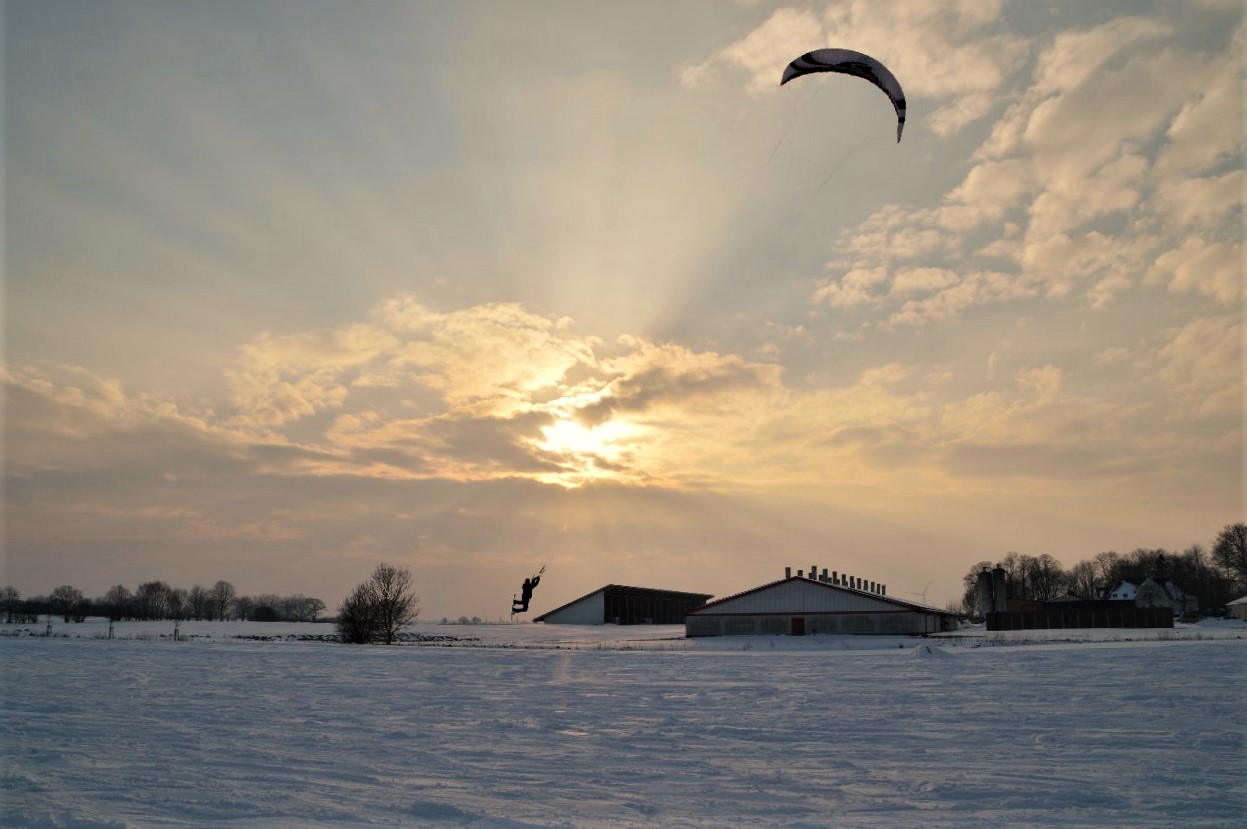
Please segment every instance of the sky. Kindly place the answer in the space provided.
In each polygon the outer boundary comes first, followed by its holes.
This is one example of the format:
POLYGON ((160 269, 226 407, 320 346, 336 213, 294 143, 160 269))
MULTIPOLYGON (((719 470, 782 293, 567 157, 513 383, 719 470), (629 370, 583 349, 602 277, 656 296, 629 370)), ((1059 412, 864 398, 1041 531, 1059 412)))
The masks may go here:
POLYGON ((1244 10, 1239 0, 1175 2, 762 2, 754 0, 383 2, 93 2, 8 0, 4 12, 4 518, 0 581, 33 596, 70 583, 90 595, 159 578, 181 588, 229 580, 241 594, 307 593, 334 607, 382 561, 412 569, 425 618, 504 615, 521 580, 546 563, 536 614, 610 583, 728 595, 815 565, 888 585, 889 594, 943 606, 975 564, 1014 551, 1074 564, 1105 550, 1208 545, 1224 525, 1244 520, 1244 10), (866 52, 888 65, 905 89, 909 114, 900 144, 890 101, 867 81, 837 74, 778 81, 790 59, 828 45, 866 52))

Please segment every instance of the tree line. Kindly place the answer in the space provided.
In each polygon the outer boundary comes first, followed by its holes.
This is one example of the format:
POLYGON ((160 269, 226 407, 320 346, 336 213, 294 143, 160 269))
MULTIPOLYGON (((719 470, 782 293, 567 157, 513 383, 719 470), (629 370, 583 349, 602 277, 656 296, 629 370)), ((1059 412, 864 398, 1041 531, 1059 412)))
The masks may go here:
POLYGON ((979 614, 978 573, 999 566, 1004 570, 1007 595, 1018 599, 1048 602, 1065 597, 1086 600, 1102 599, 1113 587, 1123 581, 1138 583, 1150 578, 1163 582, 1172 580, 1189 594, 1195 596, 1204 612, 1221 607, 1247 591, 1247 524, 1237 523, 1223 527, 1209 550, 1197 542, 1180 552, 1160 548, 1138 548, 1126 554, 1106 550, 1067 569, 1052 555, 1031 556, 1010 551, 999 562, 981 561, 963 578, 964 591, 962 601, 949 608, 976 618, 979 614))
MULTIPOLYGON (((175 588, 160 580, 140 584, 132 591, 123 585, 112 586, 102 597, 87 600, 82 591, 68 584, 55 588, 49 595, 23 599, 19 591, 11 585, 0 589, 0 616, 6 624, 36 624, 40 616, 59 616, 66 622, 83 622, 87 616, 102 616, 111 620, 172 620, 315 621, 326 606, 322 600, 297 594, 283 597, 272 594, 240 597, 231 583, 220 580, 209 589, 197 584, 189 589, 175 588)), ((419 607, 410 570, 381 563, 368 581, 359 584, 343 601, 334 620, 341 642, 394 644, 402 628, 418 617, 419 607)))
POLYGON ((326 606, 322 600, 300 594, 281 596, 270 594, 240 597, 231 582, 219 581, 209 588, 197 584, 188 589, 175 588, 162 581, 148 581, 132 590, 121 584, 112 587, 102 596, 89 600, 80 589, 69 585, 58 586, 47 595, 23 599, 19 591, 10 585, 0 589, 0 615, 7 624, 34 624, 40 616, 59 617, 66 622, 81 622, 88 616, 107 617, 110 621, 133 620, 235 620, 269 622, 284 621, 315 621, 326 606))

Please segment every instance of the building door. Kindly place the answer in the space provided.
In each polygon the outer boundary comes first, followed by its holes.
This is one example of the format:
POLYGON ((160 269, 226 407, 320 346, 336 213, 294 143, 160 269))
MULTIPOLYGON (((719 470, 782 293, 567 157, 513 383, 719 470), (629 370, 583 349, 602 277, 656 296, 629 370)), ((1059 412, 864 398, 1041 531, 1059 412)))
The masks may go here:
POLYGON ((792 617, 791 622, 791 635, 797 636, 801 636, 805 635, 805 621, 804 617, 792 617))

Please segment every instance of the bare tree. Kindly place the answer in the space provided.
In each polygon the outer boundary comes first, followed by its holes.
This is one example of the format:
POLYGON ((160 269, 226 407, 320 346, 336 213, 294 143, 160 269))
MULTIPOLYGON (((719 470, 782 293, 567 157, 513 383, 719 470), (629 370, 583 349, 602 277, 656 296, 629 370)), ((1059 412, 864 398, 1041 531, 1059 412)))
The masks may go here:
POLYGON ((1030 558, 1027 564, 1027 573, 1030 590, 1030 598, 1044 602, 1053 601, 1061 596, 1066 590, 1065 575, 1059 561, 1049 554, 1044 554, 1036 558, 1030 558))
POLYGON ((1095 555, 1093 559, 1099 581, 1107 588, 1111 588, 1118 579, 1117 574, 1118 567, 1121 561, 1121 556, 1115 551, 1105 551, 1095 555))
POLYGON ((235 587, 227 581, 217 581, 210 592, 211 605, 216 618, 224 621, 228 621, 232 603, 236 595, 235 587))
POLYGON ((1218 535, 1213 547, 1211 555, 1213 562, 1240 584, 1247 584, 1247 524, 1235 523, 1224 527, 1218 535))
POLYGON ((1028 570, 1027 562, 1030 557, 1010 550, 998 564, 1005 572, 1006 592, 1009 597, 1025 599, 1030 597, 1030 587, 1027 580, 1028 570))
POLYGON ((340 640, 345 643, 354 644, 365 644, 374 640, 378 626, 376 615, 376 594, 371 582, 366 582, 357 586, 354 590, 343 602, 339 609, 336 624, 340 640))
POLYGON ((1098 569, 1095 561, 1079 561, 1067 574, 1068 591, 1078 599, 1091 600, 1098 598, 1097 593, 1099 585, 1098 576, 1098 569))
POLYGON ((84 601, 84 596, 81 590, 69 585, 64 585, 54 589, 49 596, 52 611, 61 616, 66 624, 79 616, 79 609, 84 601))
POLYGON ((167 608, 169 617, 176 620, 182 620, 188 618, 189 610, 189 596, 188 591, 182 588, 175 588, 170 590, 167 596, 167 608))
POLYGON ((993 564, 989 561, 979 561, 963 578, 963 593, 959 611, 972 619, 980 620, 979 573, 985 569, 991 571, 993 564))
POLYGON ((305 597, 302 603, 299 621, 305 621, 314 622, 320 614, 326 609, 326 605, 324 601, 318 598, 312 597, 305 597))
POLYGON ((274 622, 283 620, 283 601, 278 595, 269 593, 255 597, 252 618, 256 621, 274 622))
POLYGON ((20 610, 21 600, 21 594, 17 589, 11 586, 6 586, 0 590, 0 610, 3 614, 6 624, 11 624, 15 622, 16 617, 20 610))
POLYGON ((417 598, 412 589, 412 576, 409 570, 382 563, 377 567, 369 581, 357 586, 340 607, 338 617, 339 637, 345 642, 356 643, 375 642, 392 645, 401 629, 418 616, 417 598))
POLYGON ((294 594, 281 600, 281 613, 287 621, 306 622, 315 621, 316 617, 325 607, 324 602, 318 599, 307 597, 301 594, 294 594))
POLYGON ((412 575, 407 568, 398 568, 382 563, 375 569, 372 579, 376 593, 379 633, 384 644, 392 644, 400 629, 416 618, 418 614, 417 598, 412 589, 412 575))
POLYGON ((233 609, 235 617, 242 621, 248 621, 253 619, 256 608, 256 600, 249 596, 239 596, 233 600, 233 609))
POLYGON ((196 621, 211 618, 211 601, 209 591, 197 583, 188 592, 188 615, 196 621))
POLYGON ((109 589, 101 600, 104 610, 110 621, 120 620, 128 612, 132 597, 128 588, 119 584, 109 589))
POLYGON ((168 584, 162 581, 151 581, 139 585, 135 590, 134 597, 135 614, 138 618, 159 620, 167 618, 168 612, 168 600, 171 589, 168 584))

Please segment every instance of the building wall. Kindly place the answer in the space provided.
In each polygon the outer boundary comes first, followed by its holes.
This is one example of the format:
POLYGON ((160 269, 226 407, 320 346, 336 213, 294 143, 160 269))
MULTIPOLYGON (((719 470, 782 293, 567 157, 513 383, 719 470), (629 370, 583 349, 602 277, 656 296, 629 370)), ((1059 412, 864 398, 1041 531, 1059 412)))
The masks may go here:
POLYGON ((940 632, 942 621, 938 615, 893 608, 887 611, 782 613, 734 614, 690 614, 685 619, 686 635, 691 637, 738 635, 830 634, 905 635, 940 632))
POLYGON ((615 586, 606 588, 604 599, 604 619, 606 623, 619 624, 682 624, 685 613, 705 604, 709 596, 615 586))
POLYGON ((687 636, 814 634, 921 634, 953 629, 954 616, 905 602, 847 588, 836 587, 802 578, 789 579, 695 610, 685 617, 687 636))
POLYGON ((542 620, 544 623, 596 625, 603 624, 605 610, 604 591, 600 590, 585 597, 562 609, 546 614, 542 620))
POLYGON ((1119 628, 1173 628, 1173 609, 1166 607, 1150 608, 1136 607, 1133 603, 1117 601, 1088 602, 1061 603, 1036 607, 1030 610, 989 613, 985 619, 987 631, 1041 629, 1119 628))

